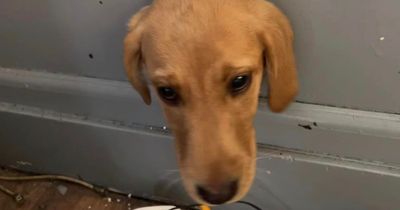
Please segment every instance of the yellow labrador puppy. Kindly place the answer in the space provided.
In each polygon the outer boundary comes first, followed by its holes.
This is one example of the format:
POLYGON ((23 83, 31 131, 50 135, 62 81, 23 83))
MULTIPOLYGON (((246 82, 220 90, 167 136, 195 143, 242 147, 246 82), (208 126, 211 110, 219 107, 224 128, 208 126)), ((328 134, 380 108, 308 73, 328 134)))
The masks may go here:
POLYGON ((150 81, 151 85, 157 92, 168 123, 175 137, 179 163, 186 190, 198 202, 214 205, 233 202, 242 198, 249 191, 255 172, 256 141, 253 120, 257 109, 260 86, 263 75, 268 75, 269 105, 272 111, 279 112, 285 109, 295 96, 298 90, 298 85, 293 46, 293 33, 289 22, 279 9, 269 2, 262 0, 156 0, 149 6, 144 8, 130 20, 128 33, 124 42, 124 61, 127 74, 133 86, 140 94, 147 105, 151 103, 150 91, 146 81, 150 81))

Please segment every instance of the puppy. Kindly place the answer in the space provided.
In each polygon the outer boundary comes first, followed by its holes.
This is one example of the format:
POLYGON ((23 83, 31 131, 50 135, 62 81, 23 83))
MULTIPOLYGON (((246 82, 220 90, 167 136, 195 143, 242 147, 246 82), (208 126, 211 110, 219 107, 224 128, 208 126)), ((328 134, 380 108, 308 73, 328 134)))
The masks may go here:
POLYGON ((293 33, 288 19, 273 4, 263 0, 155 0, 152 5, 144 8, 130 20, 128 33, 124 41, 124 61, 126 72, 133 86, 140 94, 147 105, 151 103, 149 85, 156 91, 167 120, 175 138, 178 159, 185 187, 192 198, 201 203, 215 205, 233 202, 239 200, 248 192, 255 174, 256 141, 253 120, 257 109, 260 84, 264 75, 268 76, 269 108, 275 112, 283 111, 294 98, 298 90, 298 85, 293 46, 293 33))

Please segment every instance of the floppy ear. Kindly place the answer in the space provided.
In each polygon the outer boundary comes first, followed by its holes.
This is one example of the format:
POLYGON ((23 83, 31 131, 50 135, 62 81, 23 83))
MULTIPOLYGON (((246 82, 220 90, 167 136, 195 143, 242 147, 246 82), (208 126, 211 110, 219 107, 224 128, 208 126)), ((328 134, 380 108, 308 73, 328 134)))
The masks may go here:
POLYGON ((266 2, 268 8, 264 12, 263 20, 264 22, 261 34, 261 39, 265 49, 265 56, 268 72, 269 103, 270 111, 277 112, 281 112, 288 106, 297 94, 298 90, 298 83, 295 59, 293 45, 293 33, 289 21, 279 9, 272 4, 266 2))
POLYGON ((139 93, 143 99, 146 104, 151 104, 151 98, 149 89, 144 77, 141 67, 142 67, 141 52, 141 44, 142 36, 144 29, 143 17, 148 10, 148 6, 146 6, 133 16, 128 25, 129 30, 124 40, 124 62, 125 70, 130 81, 133 86, 139 93))

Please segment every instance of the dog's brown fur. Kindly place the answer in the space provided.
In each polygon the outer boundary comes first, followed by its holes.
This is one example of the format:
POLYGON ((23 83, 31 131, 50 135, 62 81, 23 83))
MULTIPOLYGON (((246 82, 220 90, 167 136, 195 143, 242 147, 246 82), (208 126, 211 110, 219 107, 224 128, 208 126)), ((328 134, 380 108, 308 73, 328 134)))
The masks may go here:
POLYGON ((263 0, 155 0, 152 5, 144 8, 132 18, 129 24, 129 32, 125 39, 125 68, 131 82, 147 104, 151 103, 150 92, 143 75, 146 73, 153 87, 168 86, 177 89, 182 100, 182 105, 172 106, 161 102, 167 120, 175 136, 181 172, 187 190, 193 198, 204 203, 196 193, 195 185, 201 184, 213 189, 230 180, 239 179, 239 189, 232 202, 242 198, 250 188, 255 172, 256 141, 253 120, 257 109, 259 90, 266 63, 268 67, 269 103, 271 111, 278 112, 284 110, 296 95, 298 87, 297 76, 293 51, 293 34, 288 20, 274 5, 263 0), (246 92, 233 98, 227 90, 230 81, 234 76, 248 71, 252 76, 252 84, 246 92), (142 63, 144 68, 146 72, 141 71, 142 63))

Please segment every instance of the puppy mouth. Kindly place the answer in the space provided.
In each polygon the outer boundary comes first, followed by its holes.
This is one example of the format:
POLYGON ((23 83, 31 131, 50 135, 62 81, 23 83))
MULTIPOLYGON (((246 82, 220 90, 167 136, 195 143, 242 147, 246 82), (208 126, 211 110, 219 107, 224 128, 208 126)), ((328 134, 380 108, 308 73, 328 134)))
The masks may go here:
POLYGON ((250 188, 251 184, 251 176, 248 176, 249 173, 245 171, 242 172, 243 176, 239 176, 239 179, 224 179, 219 181, 215 183, 198 181, 199 179, 198 177, 194 177, 189 175, 183 171, 181 171, 181 176, 183 181, 184 187, 189 196, 197 203, 202 204, 213 206, 228 204, 234 203, 239 201, 246 195, 250 188))
POLYGON ((233 180, 235 181, 230 181, 216 188, 215 187, 211 188, 209 186, 205 185, 196 185, 196 194, 204 201, 209 204, 214 205, 219 205, 223 204, 228 203, 236 196, 238 191, 239 183, 237 180, 233 180))

